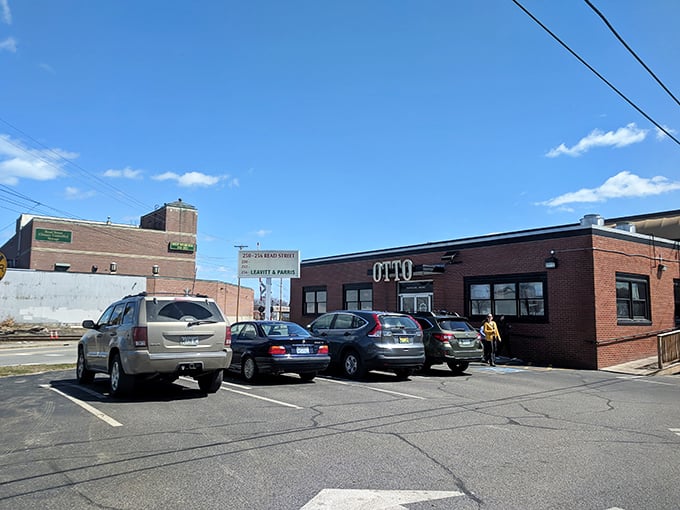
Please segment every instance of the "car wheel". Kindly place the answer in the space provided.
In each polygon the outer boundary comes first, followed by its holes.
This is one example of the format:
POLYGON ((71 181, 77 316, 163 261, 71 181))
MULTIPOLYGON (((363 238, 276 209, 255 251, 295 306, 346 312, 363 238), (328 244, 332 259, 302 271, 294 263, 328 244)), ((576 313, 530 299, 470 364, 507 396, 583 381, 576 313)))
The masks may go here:
POLYGON ((398 368, 400 369, 395 369, 395 373, 398 379, 401 380, 405 380, 409 378, 412 374, 413 370, 409 368, 398 368))
POLYGON ((78 349, 76 372, 77 380, 79 384, 88 384, 92 383, 94 379, 95 373, 87 368, 86 362, 84 354, 84 350, 82 347, 78 349))
POLYGON ((305 381, 311 381, 316 377, 317 373, 315 372, 308 372, 304 373, 299 373, 300 378, 305 381))
POLYGON ((452 371, 457 374, 461 374, 462 373, 468 368, 469 364, 469 362, 465 361, 448 361, 447 364, 452 371))
POLYGON ((219 370, 212 373, 202 376, 198 377, 197 380, 200 390, 205 393, 216 393, 220 388, 223 381, 223 371, 219 370))
POLYGON ((365 375, 366 371, 362 361, 359 355, 355 351, 351 350, 346 353, 343 358, 343 364, 342 366, 344 374, 348 377, 353 379, 357 379, 361 378, 365 375))
POLYGON ((249 382, 253 382, 256 378, 258 374, 258 370, 257 365, 254 359, 249 356, 242 360, 242 367, 241 372, 244 379, 249 382))
POLYGON ((110 373, 110 391, 112 396, 120 396, 131 392, 134 386, 134 377, 125 373, 121 360, 120 355, 116 354, 111 364, 110 373))

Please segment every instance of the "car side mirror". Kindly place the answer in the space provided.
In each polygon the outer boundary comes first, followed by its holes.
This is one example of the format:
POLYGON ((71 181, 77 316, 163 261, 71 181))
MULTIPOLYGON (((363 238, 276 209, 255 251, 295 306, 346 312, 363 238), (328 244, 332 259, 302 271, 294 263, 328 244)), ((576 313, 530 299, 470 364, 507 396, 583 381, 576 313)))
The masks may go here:
POLYGON ((91 320, 84 320, 82 323, 82 327, 86 329, 96 329, 96 324, 91 320))

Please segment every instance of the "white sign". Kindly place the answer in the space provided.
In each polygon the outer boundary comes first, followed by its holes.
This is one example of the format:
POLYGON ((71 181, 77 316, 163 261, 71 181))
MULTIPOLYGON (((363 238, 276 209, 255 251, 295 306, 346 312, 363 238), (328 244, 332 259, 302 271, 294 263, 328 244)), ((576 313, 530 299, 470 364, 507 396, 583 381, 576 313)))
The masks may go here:
POLYGON ((373 265, 373 278, 374 282, 384 281, 389 283, 390 279, 391 274, 396 282, 402 280, 408 281, 411 280, 413 273, 413 263, 409 258, 404 260, 397 260, 377 262, 373 265))
POLYGON ((239 252, 238 267, 238 278, 300 278, 300 260, 299 251, 267 251, 263 250, 251 251, 243 250, 239 252))

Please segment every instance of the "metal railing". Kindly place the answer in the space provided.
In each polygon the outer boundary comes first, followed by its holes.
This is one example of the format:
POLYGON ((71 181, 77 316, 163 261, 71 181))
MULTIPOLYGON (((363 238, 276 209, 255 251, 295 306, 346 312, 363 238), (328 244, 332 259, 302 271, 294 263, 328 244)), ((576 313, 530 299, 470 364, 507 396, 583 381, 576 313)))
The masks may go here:
POLYGON ((658 363, 659 369, 663 369, 664 367, 676 362, 680 361, 680 330, 677 330, 657 335, 658 349, 658 363))

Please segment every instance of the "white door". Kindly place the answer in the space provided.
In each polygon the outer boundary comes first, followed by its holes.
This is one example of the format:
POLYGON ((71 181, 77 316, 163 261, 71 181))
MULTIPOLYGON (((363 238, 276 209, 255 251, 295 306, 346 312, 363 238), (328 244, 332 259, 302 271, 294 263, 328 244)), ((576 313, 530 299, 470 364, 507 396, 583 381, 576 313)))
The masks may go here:
POLYGON ((406 312, 420 312, 431 311, 432 294, 426 293, 422 294, 404 294, 400 295, 400 310, 406 312))

